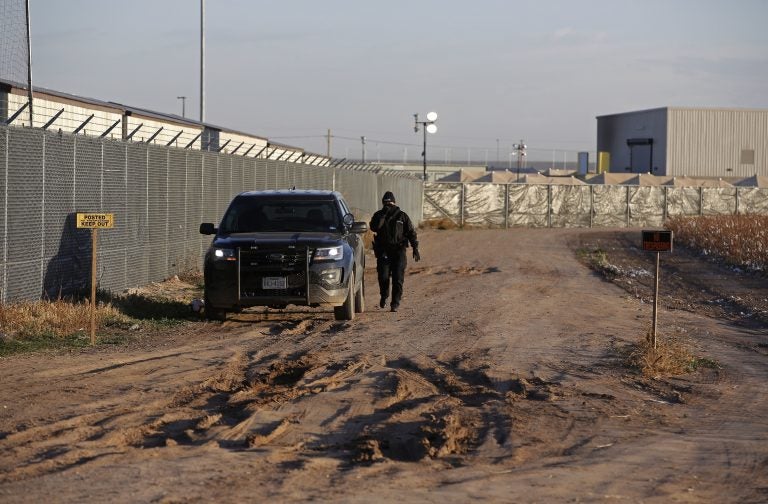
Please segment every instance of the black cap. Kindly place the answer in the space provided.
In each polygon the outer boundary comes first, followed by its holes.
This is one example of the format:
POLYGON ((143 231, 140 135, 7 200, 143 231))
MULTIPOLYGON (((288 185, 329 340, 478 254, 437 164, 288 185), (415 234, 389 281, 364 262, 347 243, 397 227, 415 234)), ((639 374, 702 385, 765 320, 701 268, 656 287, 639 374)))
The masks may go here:
POLYGON ((385 192, 382 199, 382 203, 386 204, 392 202, 390 203, 395 203, 395 198, 394 194, 390 191, 386 191, 388 192, 385 192))

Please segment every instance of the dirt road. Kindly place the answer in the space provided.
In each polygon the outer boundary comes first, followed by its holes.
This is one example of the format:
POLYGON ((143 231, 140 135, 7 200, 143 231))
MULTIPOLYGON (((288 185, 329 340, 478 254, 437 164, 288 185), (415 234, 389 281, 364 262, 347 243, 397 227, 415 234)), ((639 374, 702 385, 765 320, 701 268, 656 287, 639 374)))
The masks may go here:
MULTIPOLYGON (((379 309, 374 270, 366 271, 367 312, 350 323, 334 322, 331 310, 245 311, 222 324, 197 322, 163 338, 125 347, 0 359, 0 502, 195 502, 224 501, 463 502, 480 499, 493 502, 764 502, 768 500, 768 328, 748 316, 725 317, 691 304, 685 309, 660 309, 659 334, 687 337, 698 354, 720 365, 675 378, 644 378, 623 364, 622 349, 645 334, 652 318, 648 299, 602 279, 578 261, 574 250, 586 243, 631 235, 624 232, 524 229, 505 231, 424 231, 421 236, 423 261, 409 264, 403 303, 398 314, 379 309)), ((755 280, 748 294, 768 302, 766 280, 755 280)), ((745 284, 736 278, 720 282, 719 291, 745 284)), ((699 273, 715 267, 703 262, 688 269, 699 273)), ((680 268, 675 282, 686 285, 680 268)))

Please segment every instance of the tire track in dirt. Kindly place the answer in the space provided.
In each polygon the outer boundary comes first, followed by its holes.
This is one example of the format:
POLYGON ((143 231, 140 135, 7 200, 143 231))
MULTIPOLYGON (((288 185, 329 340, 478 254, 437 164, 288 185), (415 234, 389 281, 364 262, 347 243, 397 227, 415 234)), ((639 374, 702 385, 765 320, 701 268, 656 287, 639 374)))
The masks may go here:
MULTIPOLYGON (((127 449, 156 447, 207 441, 200 434, 220 425, 239 425, 244 414, 226 404, 230 395, 240 393, 249 379, 248 373, 254 374, 253 361, 273 359, 270 349, 277 347, 288 338, 301 343, 292 346, 293 350, 325 345, 342 329, 341 324, 318 319, 282 320, 264 324, 261 330, 265 337, 248 355, 236 348, 231 358, 218 370, 191 386, 184 386, 167 396, 142 404, 141 393, 131 393, 133 406, 115 408, 112 400, 97 409, 101 412, 84 415, 75 414, 63 419, 30 420, 28 425, 18 425, 16 430, 3 433, 3 445, 0 452, 8 455, 7 459, 21 459, 29 461, 21 466, 0 467, 0 482, 24 479, 61 470, 109 455, 124 453, 127 449), (316 342, 317 337, 322 337, 324 341, 316 342)), ((170 352, 147 359, 133 359, 95 368, 91 367, 83 370, 80 376, 97 376, 134 366, 144 365, 151 361, 178 358, 190 352, 170 352)), ((270 375, 272 381, 289 383, 298 368, 289 363, 283 366, 278 361, 270 375)), ((232 323, 228 330, 238 330, 237 323, 232 323)))

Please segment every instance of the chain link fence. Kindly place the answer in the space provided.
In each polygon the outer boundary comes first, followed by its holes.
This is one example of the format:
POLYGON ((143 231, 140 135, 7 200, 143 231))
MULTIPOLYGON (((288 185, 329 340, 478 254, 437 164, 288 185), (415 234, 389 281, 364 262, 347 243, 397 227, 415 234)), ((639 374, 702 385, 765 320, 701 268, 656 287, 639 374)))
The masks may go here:
POLYGON ((191 269, 198 269, 211 238, 198 234, 200 222, 219 222, 233 196, 245 190, 278 189, 323 189, 341 192, 359 220, 367 220, 380 205, 381 194, 389 190, 397 195, 399 205, 416 220, 420 220, 422 205, 422 181, 411 177, 308 165, 233 155, 189 150, 50 132, 28 128, 0 127, 0 302, 53 298, 83 292, 90 286, 91 236, 89 230, 76 228, 76 212, 114 213, 115 227, 98 233, 98 288, 115 292, 161 280, 191 269))

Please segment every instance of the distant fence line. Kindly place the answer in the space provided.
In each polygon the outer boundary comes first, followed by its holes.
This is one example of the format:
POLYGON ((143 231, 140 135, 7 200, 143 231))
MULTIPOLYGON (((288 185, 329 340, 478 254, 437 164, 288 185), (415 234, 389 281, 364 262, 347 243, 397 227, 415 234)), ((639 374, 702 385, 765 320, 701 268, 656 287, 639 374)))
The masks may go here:
POLYGON ((0 303, 72 294, 84 290, 89 283, 91 258, 90 231, 75 228, 76 212, 107 212, 115 214, 115 228, 99 232, 98 273, 99 288, 114 291, 147 284, 199 266, 210 238, 198 234, 200 222, 218 222, 232 197, 245 190, 270 189, 325 189, 341 191, 360 220, 370 216, 380 205, 381 194, 389 189, 397 195, 399 205, 416 218, 420 217, 422 205, 422 182, 415 178, 262 159, 47 132, 31 128, 0 127, 0 303))
POLYGON ((429 183, 424 186, 423 219, 428 220, 450 219, 458 226, 499 228, 520 227, 639 227, 662 226, 667 217, 680 216, 750 214, 768 214, 768 188, 746 187, 695 187, 653 186, 525 184, 453 183, 429 183))

